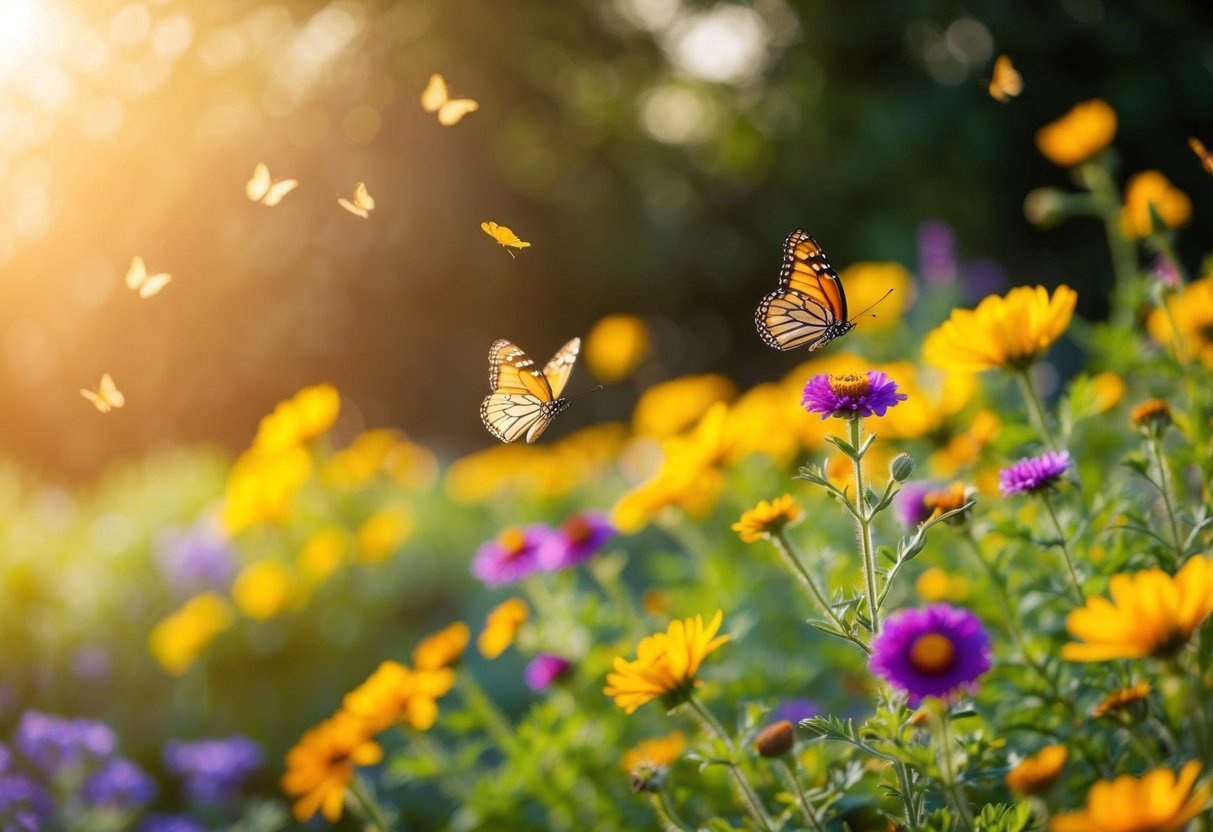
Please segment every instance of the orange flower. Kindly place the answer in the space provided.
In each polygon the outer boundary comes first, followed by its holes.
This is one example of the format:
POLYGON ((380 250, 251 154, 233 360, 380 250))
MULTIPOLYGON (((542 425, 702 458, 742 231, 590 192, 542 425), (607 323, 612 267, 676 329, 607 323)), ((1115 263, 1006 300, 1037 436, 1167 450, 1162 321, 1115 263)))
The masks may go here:
POLYGON ((519 629, 529 616, 529 608, 521 598, 511 598, 494 608, 488 615, 485 627, 478 638, 478 649, 484 657, 491 660, 496 658, 512 645, 519 629))
POLYGON ((422 731, 428 730, 436 720, 438 713, 436 700, 448 693, 454 683, 454 673, 448 668, 414 671, 394 661, 384 661, 367 680, 345 696, 343 700, 343 709, 346 714, 361 721, 372 735, 381 731, 398 721, 406 726, 422 731))
POLYGON ((1133 176, 1126 189, 1125 204, 1121 214, 1121 228, 1126 237, 1137 239, 1144 238, 1153 232, 1153 222, 1150 205, 1168 228, 1177 228, 1183 226, 1191 219, 1192 205, 1186 194, 1174 187, 1162 173, 1157 171, 1147 171, 1133 176))
POLYGON ((417 670, 434 670, 453 666, 462 657, 470 638, 470 630, 464 622, 456 621, 439 631, 423 639, 412 652, 413 662, 417 670))
POLYGON ((378 744, 370 740, 362 723, 346 715, 339 714, 308 731, 288 753, 286 759, 287 770, 281 780, 282 789, 289 795, 297 798, 294 804, 294 816, 301 823, 308 822, 319 810, 329 822, 336 822, 341 816, 345 792, 353 778, 356 766, 374 765, 382 760, 383 750, 378 744))
POLYGON ((1178 775, 1169 769, 1155 769, 1139 779, 1126 774, 1112 781, 1098 781, 1088 792, 1086 807, 1082 810, 1054 817, 1050 825, 1050 832, 1179 832, 1205 807, 1210 793, 1207 786, 1195 787, 1201 766, 1199 762, 1193 761, 1185 765, 1178 775))
POLYGON ((1053 786, 1059 779, 1068 757, 1068 749, 1062 744, 1053 744, 1044 747, 1034 755, 1025 758, 1006 775, 1006 783, 1011 790, 1022 795, 1043 793, 1053 786))
POLYGON ((1062 117, 1039 129, 1036 135, 1036 143, 1040 152, 1060 167, 1072 167, 1088 159, 1109 145, 1116 133, 1117 119, 1115 112, 1108 104, 1100 99, 1094 99, 1076 105, 1062 117))

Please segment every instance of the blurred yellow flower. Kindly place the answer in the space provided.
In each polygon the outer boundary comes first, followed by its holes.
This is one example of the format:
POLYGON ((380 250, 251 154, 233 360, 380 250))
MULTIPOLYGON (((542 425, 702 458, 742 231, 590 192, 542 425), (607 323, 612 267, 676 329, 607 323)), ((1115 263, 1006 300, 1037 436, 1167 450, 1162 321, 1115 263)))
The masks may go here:
POLYGON ((415 648, 412 655, 414 666, 419 670, 435 670, 453 666, 460 660, 470 639, 470 631, 468 625, 461 621, 456 621, 439 631, 423 639, 415 648))
POLYGON ((735 459, 751 454, 761 454, 778 461, 788 460, 800 450, 806 414, 799 404, 799 393, 782 384, 764 383, 749 389, 728 409, 727 430, 735 459))
POLYGON ((383 468, 398 483, 405 488, 424 489, 431 487, 437 478, 439 470, 438 460, 432 451, 419 444, 401 439, 394 444, 383 462, 383 468))
POLYGON ((754 508, 744 512, 738 522, 732 524, 732 529, 738 533, 743 542, 750 543, 765 539, 798 520, 802 514, 800 507, 794 502, 790 495, 786 494, 771 501, 761 500, 754 508))
POLYGON ((355 533, 356 547, 356 559, 359 563, 370 564, 381 562, 391 555, 411 533, 415 523, 413 513, 404 505, 393 505, 380 510, 363 522, 355 533))
POLYGON ((336 389, 330 384, 323 383, 301 389, 290 399, 279 402, 273 411, 262 419, 252 447, 259 454, 279 454, 326 432, 336 420, 339 412, 340 398, 336 389))
POLYGON ((389 454, 397 443, 398 438, 394 431, 382 429, 364 431, 349 446, 333 454, 324 467, 323 476, 329 482, 337 486, 350 487, 361 485, 368 481, 380 471, 389 454))
POLYGON ((374 735, 397 722, 418 731, 427 731, 434 723, 438 715, 437 700, 450 691, 455 681, 454 672, 448 668, 414 671, 395 661, 385 661, 360 685, 343 698, 343 711, 361 722, 369 735, 374 735))
POLYGON ((1100 414, 1106 412, 1116 406, 1120 401, 1125 393, 1126 387, 1124 380, 1117 374, 1112 372, 1104 372, 1095 376, 1092 380, 1092 386, 1095 398, 1094 407, 1094 414, 1100 414))
POLYGON ((884 437, 909 439, 920 438, 937 434, 947 426, 950 420, 967 406, 977 391, 977 383, 974 375, 966 372, 938 374, 909 362, 895 362, 871 367, 878 372, 884 372, 897 381, 900 391, 908 396, 907 400, 888 410, 879 424, 879 433, 884 437))
POLYGON ((1117 689, 1111 692, 1092 709, 1091 714, 1093 718, 1100 718, 1108 714, 1128 711, 1135 708, 1138 704, 1146 701, 1151 691, 1151 686, 1149 682, 1141 680, 1127 687, 1117 689))
POLYGON ((192 598, 179 610, 163 619, 154 626, 149 636, 149 650, 166 672, 174 676, 182 676, 199 655, 218 634, 230 626, 234 618, 230 605, 217 594, 207 592, 192 598))
POLYGON ((1062 657, 1070 661, 1100 661, 1171 655, 1184 647, 1194 632, 1213 611, 1213 561, 1200 555, 1189 559, 1174 577, 1157 568, 1112 576, 1109 585, 1112 603, 1100 596, 1088 598, 1085 606, 1071 612, 1066 619, 1070 635, 1086 643, 1071 643, 1063 646, 1062 657))
POLYGON ((262 560, 250 564, 240 571, 233 583, 231 594, 236 605, 246 616, 258 620, 266 620, 278 616, 292 598, 294 591, 294 576, 286 566, 274 561, 262 560))
POLYGON ((1063 116, 1039 129, 1036 134, 1036 144, 1041 153, 1060 167, 1072 167, 1090 158, 1110 144, 1116 133, 1117 119, 1115 112, 1107 103, 1100 99, 1093 99, 1076 105, 1063 116))
POLYGON ((937 476, 946 477, 954 476, 962 469, 977 461, 984 450, 993 440, 1001 429, 1001 421, 995 412, 988 410, 981 410, 974 414, 968 430, 954 435, 944 447, 932 454, 929 461, 932 472, 937 476))
MULTIPOLYGON (((1182 287, 1182 292, 1168 297, 1166 302, 1186 355, 1196 357, 1207 367, 1213 368, 1213 273, 1182 287)), ((1148 318, 1147 325, 1152 338, 1160 344, 1173 345, 1174 333, 1163 309, 1155 309, 1148 318)))
POLYGON ((736 388, 732 381, 722 375, 708 374, 692 376, 686 376, 652 386, 643 393, 633 413, 633 426, 636 433, 661 438, 678 434, 700 421, 713 404, 732 400, 736 394, 736 388))
POLYGON ((1041 794, 1049 790, 1059 779, 1068 758, 1068 749, 1062 744, 1051 744, 1043 748, 1035 754, 1024 758, 1006 775, 1007 786, 1015 793, 1021 795, 1041 794))
POLYGON ((645 740, 626 752, 621 759, 622 768, 630 774, 644 767, 651 769, 667 768, 679 759, 686 747, 686 738, 682 732, 675 731, 663 737, 645 740))
POLYGON ((1157 429, 1162 429, 1169 425, 1173 418, 1169 403, 1165 399, 1153 398, 1144 401, 1133 407, 1130 413, 1130 421, 1134 428, 1151 432, 1157 429))
POLYGON ((1005 296, 988 296, 973 310, 953 310, 950 319, 927 335, 922 356, 928 363, 948 371, 975 372, 1004 367, 1025 367, 1037 359, 1063 334, 1070 324, 1077 298, 1076 293, 1066 285, 1057 287, 1051 298, 1043 286, 1014 288, 1005 296))
POLYGON ((296 745, 291 748, 286 757, 286 771, 281 780, 281 786, 288 795, 297 798, 293 807, 294 817, 304 824, 320 811, 328 822, 336 822, 341 817, 345 793, 354 776, 355 767, 378 764, 383 758, 383 749, 369 738, 362 723, 344 714, 339 714, 306 732, 296 745))
POLYGON ((729 636, 715 636, 722 623, 722 611, 718 610, 706 627, 700 617, 672 621, 666 633, 657 633, 641 640, 637 647, 637 658, 630 662, 621 657, 614 659, 614 672, 608 674, 604 694, 614 698, 615 703, 629 714, 653 699, 662 698, 670 708, 682 702, 702 683, 696 675, 703 659, 729 640, 729 636))
POLYGON ((1130 179, 1125 192, 1125 202, 1121 215, 1121 229, 1125 236, 1135 239, 1144 238, 1153 232, 1153 226, 1150 208, 1151 204, 1167 228, 1177 228, 1189 223, 1192 211, 1191 202, 1185 193, 1174 187, 1161 172, 1152 170, 1140 173, 1130 179))
POLYGON ((1209 799, 1210 791, 1207 785, 1195 787, 1201 766, 1197 760, 1185 764, 1177 776, 1171 769, 1156 769, 1139 778, 1126 774, 1111 781, 1101 780, 1093 785, 1087 795, 1086 807, 1078 811, 1055 816, 1049 826, 1050 832, 1181 832, 1194 817, 1202 811, 1209 799))
POLYGON ((942 569, 935 567, 931 567, 924 571, 917 580, 915 586, 916 591, 922 600, 931 603, 943 601, 963 601, 968 597, 970 589, 969 581, 961 576, 954 576, 942 569))
POLYGON ((900 321, 902 315, 913 305, 917 292, 913 277, 902 264, 894 262, 857 262, 841 270, 840 276, 846 288, 848 311, 853 315, 879 301, 890 290, 894 291, 873 313, 876 317, 865 317, 863 324, 864 331, 876 331, 892 326, 900 321))
POLYGON ((258 524, 283 522, 289 519, 297 491, 310 477, 312 466, 310 455, 301 448, 292 448, 282 453, 269 455, 247 452, 237 459, 228 477, 225 500, 222 517, 225 528, 231 535, 258 524))
POLYGON ((488 614, 485 627, 478 637, 477 645, 480 652, 487 659, 495 659, 513 644, 519 630, 529 617, 529 608, 521 598, 511 598, 496 607, 488 614))
POLYGON ((349 548, 349 538, 344 530, 336 526, 326 526, 313 533, 303 545, 296 557, 296 564, 301 575, 309 584, 316 585, 326 580, 346 558, 349 548))
POLYGON ((612 384, 627 378, 648 355, 651 347, 648 327, 640 316, 615 314, 600 319, 591 330, 586 340, 585 360, 593 375, 605 384, 612 384))

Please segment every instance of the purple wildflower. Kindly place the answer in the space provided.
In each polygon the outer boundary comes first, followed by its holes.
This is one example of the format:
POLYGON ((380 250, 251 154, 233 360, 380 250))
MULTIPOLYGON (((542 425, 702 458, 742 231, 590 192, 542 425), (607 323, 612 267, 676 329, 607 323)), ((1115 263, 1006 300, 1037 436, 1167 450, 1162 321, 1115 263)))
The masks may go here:
POLYGON ((906 394, 897 392, 897 384, 884 373, 870 370, 863 374, 854 372, 843 375, 820 374, 811 378, 803 388, 802 405, 809 413, 821 413, 823 420, 832 416, 839 418, 867 417, 872 415, 883 416, 887 410, 908 398, 906 394))
POLYGON ((207 832, 207 828, 202 823, 187 815, 152 814, 146 817, 138 828, 138 832, 207 832))
POLYGON ((599 512, 583 512, 569 517, 558 530, 549 535, 546 544, 535 554, 540 568, 550 571, 571 567, 591 557, 617 533, 604 514, 599 512))
POLYGON ((472 563, 471 569, 473 574, 491 587, 517 581, 540 568, 537 554, 547 543, 553 532, 548 526, 537 524, 528 527, 507 529, 496 538, 481 545, 472 563))
POLYGON ((1071 459, 1068 451, 1059 452, 1047 452, 1038 457, 1022 459, 1008 468, 1001 470, 999 474, 1000 490, 1004 497, 1023 492, 1035 493, 1051 486, 1058 480, 1071 464, 1071 459))
POLYGON ((53 813, 53 805, 50 797, 42 786, 26 776, 17 774, 1 774, 0 779, 0 830, 7 832, 38 832, 53 813))
POLYGON ((808 698, 793 698, 782 701, 772 712, 769 719, 773 722, 783 721, 785 720, 797 725, 803 720, 823 714, 823 710, 817 702, 808 698))
POLYGON ((524 672, 526 684, 534 691, 539 692, 546 689, 571 669, 572 663, 563 657, 549 653, 540 653, 529 662, 524 672))
POLYGON ((205 518, 185 532, 178 531, 165 534, 158 543, 159 562, 167 583, 179 596, 192 595, 207 589, 223 591, 227 588, 236 569, 237 561, 236 555, 218 524, 212 518, 205 518))
POLYGON ((114 757, 105 761, 99 769, 91 774, 83 783, 81 794, 87 804, 117 808, 130 808, 143 805, 151 801, 156 791, 154 782, 144 771, 131 761, 121 757, 114 757))
POLYGON ((54 774, 63 768, 78 765, 88 759, 103 759, 112 754, 116 747, 116 738, 112 730, 102 723, 85 719, 66 719, 30 710, 22 714, 14 739, 14 745, 33 764, 47 773, 54 774))
POLYGON ((980 620, 969 610, 939 604, 922 609, 904 609, 888 617, 879 635, 873 640, 869 669, 895 687, 907 693, 912 707, 925 697, 947 697, 959 691, 971 689, 979 677, 990 669, 990 639, 980 620))
POLYGON ((933 218, 923 221, 918 227, 917 238, 919 261, 919 274, 928 285, 937 285, 950 283, 956 280, 958 270, 955 234, 949 225, 941 219, 933 218))
POLYGON ((1005 269, 996 261, 990 258, 977 258, 962 262, 960 270, 960 283, 965 289, 965 298, 972 300, 980 299, 989 295, 1002 292, 1007 284, 1007 277, 1005 269))
POLYGON ((1178 288, 1182 281, 1172 262, 1161 254, 1156 256, 1151 265, 1150 274, 1153 279, 1165 287, 1173 289, 1178 288))
POLYGON ((936 488, 934 484, 924 481, 906 483, 894 499, 894 508, 896 515, 901 523, 908 528, 913 528, 929 519, 934 510, 925 505, 925 496, 936 488))
POLYGON ((234 735, 225 739, 212 739, 193 742, 169 741, 164 748, 164 757, 167 769, 185 779, 185 791, 194 802, 203 805, 215 805, 228 803, 249 775, 262 765, 264 758, 261 746, 244 736, 234 735))

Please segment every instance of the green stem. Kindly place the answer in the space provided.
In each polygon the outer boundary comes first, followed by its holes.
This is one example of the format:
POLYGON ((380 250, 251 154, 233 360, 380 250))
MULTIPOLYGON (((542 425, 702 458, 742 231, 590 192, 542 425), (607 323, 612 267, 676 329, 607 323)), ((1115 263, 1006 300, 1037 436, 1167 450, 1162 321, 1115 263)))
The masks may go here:
POLYGON ((900 794, 905 812, 905 818, 907 825, 911 828, 915 828, 919 823, 916 800, 913 793, 910 772, 906 765, 900 761, 894 761, 893 766, 897 774, 900 794))
POLYGON ((871 631, 874 638, 880 630, 879 615, 879 598, 877 590, 876 560, 871 538, 871 518, 866 505, 861 447, 862 429, 860 420, 857 416, 850 419, 850 440, 854 454, 853 459, 855 479, 855 503, 858 534, 862 557, 871 631))
POLYGON ((788 761, 787 756, 776 759, 776 767, 789 791, 797 796, 802 814, 809 827, 820 832, 825 832, 825 827, 814 810, 801 784, 796 772, 788 761))
POLYGON ((513 729, 509 721, 496 706, 488 695, 470 673, 465 672, 458 675, 458 684, 467 704, 480 718, 487 732, 503 753, 509 753, 516 748, 516 740, 513 729))
MULTIPOLYGON (((1209 721, 1206 713, 1207 703, 1201 693, 1202 680, 1200 674, 1185 671, 1177 657, 1168 661, 1168 668, 1173 676, 1182 686, 1186 703, 1186 710, 1191 716, 1193 724, 1191 732, 1197 757, 1206 768, 1210 763, 1209 721)), ((1179 727, 1182 732, 1183 726, 1181 720, 1179 727)))
POLYGON ((1080 171, 1083 181, 1091 192, 1096 204, 1097 212, 1104 224, 1115 280, 1115 296, 1120 302, 1114 305, 1113 312, 1117 323, 1129 323, 1140 298, 1140 286, 1138 282, 1137 253, 1133 243, 1123 235, 1120 228, 1121 198, 1111 173, 1101 159, 1097 159, 1082 166, 1080 171))
POLYGON ((838 629, 838 635, 855 644, 867 654, 871 652, 870 648, 860 640, 854 636, 829 603, 822 590, 804 564, 800 554, 783 529, 779 529, 769 538, 788 568, 813 598, 838 629))
POLYGON ((694 832, 693 828, 681 820, 669 802, 663 788, 650 793, 650 801, 663 832, 694 832))
POLYGON ((349 789, 365 813, 369 824, 379 832, 388 832, 389 828, 384 818, 382 810, 377 801, 373 798, 360 777, 355 776, 350 785, 349 789))
POLYGON ((1158 487, 1162 496, 1174 546, 1178 561, 1182 561, 1184 557, 1184 541, 1181 536, 1175 508, 1175 499, 1170 471, 1162 452, 1158 435, 1152 430, 1147 433, 1147 443, 1151 451, 1158 474, 1159 480, 1158 487))
POLYGON ((1201 489, 1203 501, 1207 503, 1211 501, 1210 482, 1211 471, 1208 432, 1209 422, 1204 413, 1200 392, 1200 385, 1193 372, 1184 345, 1182 334, 1176 322, 1171 308, 1170 297, 1164 296, 1158 303, 1170 328, 1175 360, 1179 365, 1185 384, 1185 393, 1188 403, 1193 444, 1201 471, 1201 489))
POLYGON ((1059 451, 1059 446, 1048 427, 1048 421, 1046 413, 1030 377, 1028 367, 1015 368, 1015 376, 1025 402, 1029 419, 1042 442, 1052 451, 1059 451))
POLYGON ((945 704, 937 702, 928 707, 928 719, 937 748, 937 758, 947 798, 963 822, 961 828, 973 829, 974 821, 963 784, 958 781, 954 766, 954 754, 949 728, 949 719, 945 704))
POLYGON ((692 696, 688 696, 687 703, 706 731, 716 737, 726 749, 729 755, 727 765, 741 799, 751 816, 763 832, 772 832, 773 823, 762 804, 756 792, 744 773, 737 764, 734 758, 735 753, 731 739, 720 724, 708 710, 692 696))
POLYGON ((1076 602, 1080 607, 1085 603, 1085 598, 1073 558, 1071 554, 1066 535, 1059 519, 1053 507, 1047 491, 1040 491, 1041 501, 1052 521, 1058 537, 1058 542, 1064 557, 1076 602))

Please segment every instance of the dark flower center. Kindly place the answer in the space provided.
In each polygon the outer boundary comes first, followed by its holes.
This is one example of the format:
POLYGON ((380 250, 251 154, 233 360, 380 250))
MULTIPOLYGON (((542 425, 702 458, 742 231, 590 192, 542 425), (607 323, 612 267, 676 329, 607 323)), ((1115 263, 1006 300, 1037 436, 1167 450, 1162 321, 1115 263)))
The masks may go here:
POLYGON ((498 539, 498 543, 504 551, 505 559, 510 560, 515 559, 526 551, 527 547, 527 542, 525 534, 521 530, 512 528, 506 530, 501 533, 498 539))
POLYGON ((592 536, 594 529, 586 519, 580 515, 573 515, 561 526, 561 532, 570 544, 575 546, 586 543, 592 536))
POLYGON ((941 633, 927 633, 917 638, 910 647, 910 660, 915 669, 921 672, 931 674, 939 674, 945 672, 953 665, 956 655, 955 647, 951 639, 941 633))

